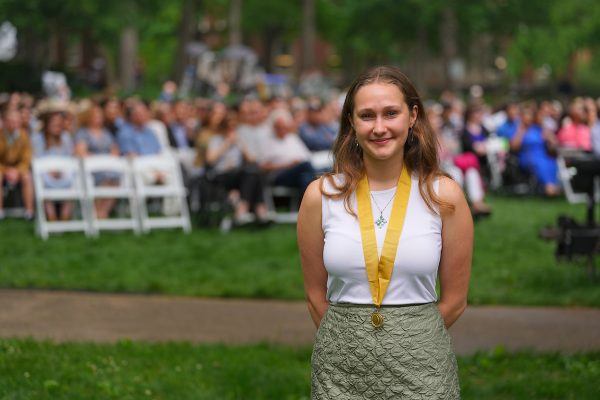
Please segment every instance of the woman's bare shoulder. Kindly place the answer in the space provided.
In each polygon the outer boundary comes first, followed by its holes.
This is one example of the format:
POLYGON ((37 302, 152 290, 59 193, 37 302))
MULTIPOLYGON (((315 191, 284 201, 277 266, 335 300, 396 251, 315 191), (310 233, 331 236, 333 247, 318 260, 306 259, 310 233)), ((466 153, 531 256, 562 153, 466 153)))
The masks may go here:
POLYGON ((440 199, 443 202, 453 206, 455 211, 457 207, 460 208, 464 208, 466 205, 468 208, 466 201, 463 191, 459 184, 451 178, 446 176, 439 176, 439 187, 438 194, 440 199))
POLYGON ((320 210, 321 206, 322 196, 322 183, 323 177, 320 177, 309 184, 303 196, 301 208, 307 208, 312 211, 320 210))

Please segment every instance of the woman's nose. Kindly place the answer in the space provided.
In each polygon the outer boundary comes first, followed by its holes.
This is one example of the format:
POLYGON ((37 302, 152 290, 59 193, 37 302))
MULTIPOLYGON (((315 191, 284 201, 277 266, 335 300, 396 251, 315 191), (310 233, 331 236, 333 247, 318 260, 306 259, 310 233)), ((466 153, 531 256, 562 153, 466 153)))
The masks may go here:
POLYGON ((374 121, 373 132, 375 134, 380 134, 385 133, 386 128, 385 125, 383 118, 381 116, 377 116, 374 121))

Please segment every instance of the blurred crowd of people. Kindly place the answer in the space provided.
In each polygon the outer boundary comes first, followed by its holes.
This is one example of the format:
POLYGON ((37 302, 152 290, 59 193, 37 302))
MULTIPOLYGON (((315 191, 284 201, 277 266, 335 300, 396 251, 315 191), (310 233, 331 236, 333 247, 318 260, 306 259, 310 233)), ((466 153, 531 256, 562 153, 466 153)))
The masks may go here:
MULTIPOLYGON (((264 101, 253 95, 244 96, 237 104, 226 104, 222 101, 202 98, 186 100, 163 96, 154 102, 148 103, 134 97, 124 99, 108 98, 88 98, 72 102, 66 102, 44 99, 37 101, 26 93, 13 93, 6 96, 0 106, 2 116, 0 126, 0 219, 5 217, 3 203, 5 192, 17 189, 21 192, 25 218, 32 219, 34 214, 34 188, 31 171, 32 158, 48 156, 85 157, 98 154, 108 154, 133 157, 166 153, 180 160, 185 182, 190 185, 199 182, 198 177, 209 177, 211 185, 218 185, 232 194, 227 200, 234 203, 236 223, 242 224, 252 221, 268 224, 274 217, 264 198, 266 186, 281 186, 289 188, 300 198, 308 184, 316 177, 319 170, 330 169, 331 163, 321 154, 330 150, 336 135, 339 110, 337 99, 301 98, 274 98, 264 101)), ((58 205, 49 202, 44 206, 48 220, 69 220, 73 206, 69 203, 58 205)), ((72 185, 73 176, 63 176, 57 171, 43 177, 44 186, 50 188, 66 188, 72 185)), ((107 199, 95 204, 98 218, 109 218, 115 200, 107 199)), ((96 185, 118 185, 118 177, 107 173, 93 177, 96 185)), ((147 184, 160 184, 170 178, 159 171, 151 171, 144 179, 147 184)))
POLYGON ((562 190, 557 161, 563 151, 576 151, 590 153, 600 156, 600 123, 598 119, 599 103, 590 98, 575 98, 566 105, 557 100, 529 101, 509 101, 495 109, 479 99, 466 103, 452 94, 444 92, 439 102, 429 102, 427 112, 432 126, 438 135, 441 150, 440 155, 442 168, 463 186, 475 214, 487 215, 492 211, 485 201, 485 193, 487 188, 510 190, 512 185, 525 183, 529 192, 551 197, 559 196, 562 190))
MULTIPOLYGON (((343 95, 326 99, 315 97, 275 97, 265 100, 255 95, 247 95, 234 104, 207 98, 178 99, 172 83, 168 83, 160 97, 150 104, 138 98, 89 98, 68 102, 37 99, 26 93, 6 93, 0 100, 0 219, 5 218, 3 202, 8 191, 19 190, 25 218, 32 219, 34 215, 34 187, 31 172, 32 159, 49 155, 84 157, 97 154, 109 154, 130 157, 167 153, 179 158, 187 185, 191 185, 201 177, 208 177, 211 183, 225 189, 231 195, 225 200, 234 203, 235 222, 242 224, 251 221, 269 222, 273 217, 264 193, 267 186, 282 186, 295 190, 300 198, 310 181, 333 165, 330 153, 338 132, 343 95)), ((532 190, 547 196, 558 196, 561 192, 556 158, 562 147, 600 154, 600 124, 598 120, 598 103, 589 98, 578 98, 565 105, 557 100, 510 102, 497 109, 478 99, 465 102, 452 93, 443 93, 439 100, 427 102, 425 111, 440 143, 440 162, 444 170, 465 188, 474 215, 488 215, 492 212, 485 200, 486 189, 510 185, 515 174, 526 177, 532 190)), ((59 207, 49 202, 44 206, 48 220, 71 219, 72 206, 66 202, 59 207)), ((73 178, 56 172, 45 175, 42 184, 53 189, 70 187, 73 178)), ((115 200, 105 199, 95 204, 98 218, 109 218, 115 200)), ((120 177, 105 173, 93 177, 97 185, 117 185, 120 177)), ((159 184, 170 178, 159 171, 152 171, 145 179, 148 184, 159 184)))

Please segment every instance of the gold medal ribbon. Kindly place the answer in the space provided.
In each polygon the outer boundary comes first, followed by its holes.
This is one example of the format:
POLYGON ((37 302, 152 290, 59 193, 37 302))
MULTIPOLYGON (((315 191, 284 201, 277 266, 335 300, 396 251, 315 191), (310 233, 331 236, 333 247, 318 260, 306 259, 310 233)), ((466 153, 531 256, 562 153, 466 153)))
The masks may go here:
POLYGON ((356 191, 358 214, 365 262, 369 284, 374 304, 378 309, 381 305, 391 279, 399 241, 403 227, 411 188, 411 178, 407 169, 404 165, 398 183, 382 250, 380 258, 378 254, 370 196, 368 180, 366 175, 359 181, 356 191))

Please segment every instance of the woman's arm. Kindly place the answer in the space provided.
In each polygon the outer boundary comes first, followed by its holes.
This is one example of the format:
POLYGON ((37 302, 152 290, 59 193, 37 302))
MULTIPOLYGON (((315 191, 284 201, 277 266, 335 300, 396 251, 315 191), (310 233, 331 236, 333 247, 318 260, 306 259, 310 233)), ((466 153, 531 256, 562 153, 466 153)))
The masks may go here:
POLYGON ((467 306, 467 297, 471 266, 473 242, 473 225, 470 211, 461 188, 451 179, 444 177, 440 179, 439 193, 442 200, 454 205, 454 210, 442 210, 442 251, 439 269, 440 289, 441 294, 438 307, 448 329, 460 316, 467 306))
POLYGON ((221 144, 216 146, 209 144, 206 154, 206 163, 210 165, 214 165, 225 153, 231 146, 235 145, 236 141, 234 136, 228 134, 222 139, 224 139, 221 144))
POLYGON ((326 297, 327 285, 327 273, 323 261, 324 234, 322 229, 321 220, 321 194, 319 180, 315 180, 308 187, 303 197, 298 217, 297 230, 298 244, 300 252, 302 269, 304 278, 305 295, 308 303, 308 308, 311 316, 316 327, 318 327, 323 316, 327 310, 328 304, 326 297))
POLYGON ((75 155, 79 157, 86 157, 88 154, 87 147, 87 143, 84 141, 80 140, 79 142, 78 140, 75 146, 75 155))
POLYGON ((240 146, 240 149, 245 162, 248 163, 252 164, 256 163, 256 160, 252 154, 247 148, 244 144, 240 143, 237 144, 240 146))
POLYGON ((521 149, 523 138, 527 129, 528 128, 521 123, 520 123, 515 134, 511 140, 510 141, 510 147, 512 151, 517 152, 521 149))

